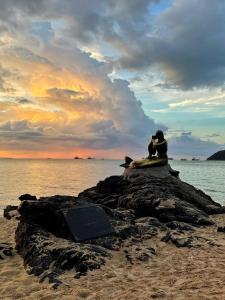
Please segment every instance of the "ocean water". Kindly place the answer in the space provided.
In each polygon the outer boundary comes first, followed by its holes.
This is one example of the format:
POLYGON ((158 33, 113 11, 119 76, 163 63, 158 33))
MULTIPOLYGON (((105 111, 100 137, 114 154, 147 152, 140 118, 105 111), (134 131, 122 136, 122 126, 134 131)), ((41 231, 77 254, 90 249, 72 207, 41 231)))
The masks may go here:
MULTIPOLYGON (((18 198, 21 194, 29 193, 38 197, 58 194, 65 195, 76 195, 83 190, 94 185, 99 181, 110 175, 120 175, 123 170, 119 165, 122 161, 114 160, 65 160, 43 159, 0 159, 0 214, 6 205, 16 205, 19 203, 18 198)), ((204 191, 212 197, 216 201, 224 205, 225 201, 225 162, 213 161, 176 161, 174 160, 169 162, 172 167, 180 172, 180 178, 185 181, 204 191)))

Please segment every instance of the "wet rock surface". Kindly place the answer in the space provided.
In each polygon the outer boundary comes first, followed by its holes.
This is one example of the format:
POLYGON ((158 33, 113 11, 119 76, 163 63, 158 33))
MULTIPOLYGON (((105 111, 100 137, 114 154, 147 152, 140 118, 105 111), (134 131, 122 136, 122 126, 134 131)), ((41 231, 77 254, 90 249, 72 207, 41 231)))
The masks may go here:
POLYGON ((56 278, 67 270, 73 269, 76 277, 84 275, 89 271, 100 268, 113 255, 114 251, 122 250, 127 261, 132 264, 138 261, 144 263, 156 255, 157 250, 154 245, 150 247, 146 245, 145 241, 154 239, 180 247, 198 247, 201 243, 193 234, 198 227, 212 225, 214 224, 209 214, 224 213, 224 208, 201 191, 173 176, 166 170, 161 177, 157 175, 161 171, 153 168, 157 171, 148 170, 143 173, 133 171, 122 176, 111 176, 100 182, 94 187, 84 191, 77 197, 59 195, 32 200, 32 199, 23 200, 19 208, 20 220, 16 233, 16 249, 23 258, 25 265, 30 273, 40 276, 41 282, 47 278, 56 288, 61 282, 56 278), (89 203, 99 205, 106 213, 115 232, 107 236, 94 239, 83 242, 75 242, 69 230, 64 216, 66 211, 80 205, 86 205, 89 203))

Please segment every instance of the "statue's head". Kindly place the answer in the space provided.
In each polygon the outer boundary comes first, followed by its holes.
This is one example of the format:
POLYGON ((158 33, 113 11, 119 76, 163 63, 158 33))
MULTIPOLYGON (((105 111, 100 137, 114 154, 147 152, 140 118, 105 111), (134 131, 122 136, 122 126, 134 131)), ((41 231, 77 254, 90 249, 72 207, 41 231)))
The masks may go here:
POLYGON ((159 139, 160 139, 164 138, 164 134, 162 130, 157 130, 155 136, 159 139))

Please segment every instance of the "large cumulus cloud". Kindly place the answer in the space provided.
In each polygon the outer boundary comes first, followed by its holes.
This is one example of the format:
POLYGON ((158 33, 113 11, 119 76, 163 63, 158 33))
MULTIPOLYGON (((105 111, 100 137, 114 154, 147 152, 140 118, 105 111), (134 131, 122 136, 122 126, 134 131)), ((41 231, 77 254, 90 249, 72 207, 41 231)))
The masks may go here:
POLYGON ((144 113, 141 103, 130 89, 128 81, 120 79, 111 80, 108 75, 112 68, 108 63, 99 62, 77 48, 70 48, 54 45, 41 48, 36 54, 33 49, 9 45, 5 45, 0 52, 1 56, 4 61, 4 71, 10 74, 15 72, 16 65, 17 76, 12 83, 16 94, 10 95, 3 90, 2 113, 0 117, 0 141, 3 149, 13 151, 56 151, 68 152, 85 149, 89 149, 90 151, 120 149, 120 156, 125 154, 124 150, 129 148, 134 152, 138 152, 148 140, 150 135, 159 127, 165 130, 165 126, 157 124, 144 113))
MULTIPOLYGON (((131 89, 128 81, 117 78, 117 72, 121 71, 138 73, 141 78, 144 72, 153 72, 158 81, 157 89, 174 89, 179 99, 169 105, 170 109, 214 103, 214 96, 207 102, 204 97, 187 99, 178 95, 178 90, 207 89, 213 87, 217 90, 224 85, 225 65, 224 53, 225 47, 224 39, 225 23, 223 15, 225 5, 221 1, 173 0, 166 10, 154 16, 154 5, 160 5, 160 0, 129 0, 92 1, 67 0, 63 1, 57 0, 2 0, 0 4, 0 54, 1 58, 0 75, 0 125, 1 145, 7 149, 20 145, 24 138, 27 149, 32 150, 44 148, 53 150, 58 144, 63 151, 75 147, 95 149, 132 149, 137 153, 146 143, 150 135, 158 127, 166 130, 166 126, 157 124, 145 114, 141 104, 131 89), (26 122, 27 128, 15 130, 17 122, 26 122), (92 58, 97 56, 101 61, 92 58)), ((176 138, 171 143, 176 145, 176 149, 185 150, 186 140, 181 136, 178 146, 176 138)), ((204 142, 196 139, 193 144, 189 143, 191 149, 204 142)), ((219 105, 224 99, 224 95, 216 98, 219 105)), ((194 137, 185 137, 192 141, 194 137)))

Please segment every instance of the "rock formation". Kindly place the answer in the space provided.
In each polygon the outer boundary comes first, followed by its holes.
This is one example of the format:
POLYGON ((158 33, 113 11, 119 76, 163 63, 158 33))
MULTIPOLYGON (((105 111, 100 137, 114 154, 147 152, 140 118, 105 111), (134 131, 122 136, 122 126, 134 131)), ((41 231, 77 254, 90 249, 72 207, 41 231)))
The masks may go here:
POLYGON ((207 160, 225 160, 225 150, 220 150, 222 151, 219 151, 215 153, 209 157, 208 156, 207 160))
POLYGON ((64 196, 43 197, 37 200, 23 200, 19 208, 20 220, 16 233, 16 247, 20 255, 24 258, 24 262, 29 272, 39 276, 43 281, 46 277, 57 287, 60 282, 56 277, 66 270, 74 269, 76 276, 84 275, 89 270, 99 268, 112 256, 114 252, 122 248, 127 259, 131 264, 137 260, 146 261, 155 254, 155 248, 144 246, 143 240, 150 240, 154 237, 173 244, 178 247, 191 247, 197 244, 192 234, 198 226, 206 226, 214 224, 209 215, 225 212, 225 208, 215 202, 203 192, 173 176, 169 166, 151 168, 149 169, 125 169, 123 176, 111 176, 100 182, 94 187, 88 189, 79 194, 78 197, 64 196), (108 216, 114 229, 114 234, 78 243, 74 241, 65 221, 65 212, 74 207, 88 203, 95 204, 103 208, 108 216), (183 232, 188 232, 187 236, 183 236, 183 232))

